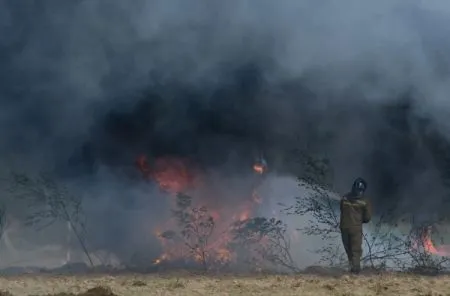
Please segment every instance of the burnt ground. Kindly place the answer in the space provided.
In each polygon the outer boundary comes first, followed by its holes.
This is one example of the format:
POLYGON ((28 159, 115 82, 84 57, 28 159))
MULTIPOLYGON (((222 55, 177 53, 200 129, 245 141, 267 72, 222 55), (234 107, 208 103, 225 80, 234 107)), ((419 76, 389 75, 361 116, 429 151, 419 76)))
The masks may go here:
POLYGON ((183 270, 159 272, 152 270, 143 271, 117 270, 104 268, 90 269, 82 264, 76 264, 53 270, 44 270, 36 268, 12 269, 2 270, 0 278, 0 296, 30 295, 35 296, 94 296, 185 295, 189 296, 200 295, 325 295, 347 296, 354 295, 368 296, 377 295, 450 295, 450 275, 430 276, 414 274, 378 272, 373 270, 365 270, 358 276, 350 275, 343 269, 314 266, 309 267, 297 274, 276 274, 272 273, 234 274, 213 273, 203 274, 196 272, 183 270))
POLYGON ((28 296, 105 296, 184 295, 188 296, 201 295, 264 295, 287 296, 291 295, 338 296, 404 295, 408 296, 417 295, 449 295, 450 287, 450 276, 428 277, 409 274, 378 274, 354 276, 349 275, 333 276, 319 276, 311 274, 283 275, 276 275, 258 274, 242 276, 234 275, 194 275, 186 273, 164 274, 80 275, 33 275, 9 276, 0 278, 1 296, 28 296))

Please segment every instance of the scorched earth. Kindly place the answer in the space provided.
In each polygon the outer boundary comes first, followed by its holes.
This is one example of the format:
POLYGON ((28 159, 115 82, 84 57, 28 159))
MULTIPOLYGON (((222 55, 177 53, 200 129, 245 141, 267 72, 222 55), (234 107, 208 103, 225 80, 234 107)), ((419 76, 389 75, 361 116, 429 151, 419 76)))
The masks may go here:
POLYGON ((184 295, 188 296, 201 295, 268 295, 282 296, 297 295, 324 296, 337 295, 341 296, 402 295, 408 296, 417 295, 450 295, 450 276, 445 276, 432 278, 411 275, 391 274, 353 277, 348 275, 338 276, 316 276, 312 275, 282 276, 273 275, 263 276, 198 276, 183 274, 172 274, 167 276, 159 275, 82 276, 25 276, 0 279, 0 285, 2 290, 18 296, 37 295, 54 295, 65 296, 74 295, 97 296, 127 296, 162 295, 166 296, 177 295, 184 295), (89 293, 85 292, 92 289, 89 293))

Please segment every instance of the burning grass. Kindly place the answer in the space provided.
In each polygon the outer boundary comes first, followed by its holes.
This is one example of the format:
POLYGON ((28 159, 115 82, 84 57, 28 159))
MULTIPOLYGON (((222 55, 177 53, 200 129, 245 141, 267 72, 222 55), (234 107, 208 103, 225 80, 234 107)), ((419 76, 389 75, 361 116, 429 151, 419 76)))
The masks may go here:
POLYGON ((363 296, 378 295, 450 295, 450 276, 428 277, 415 275, 393 274, 351 276, 347 275, 332 276, 306 275, 287 276, 283 275, 224 276, 205 276, 182 274, 168 274, 166 275, 132 275, 104 276, 23 276, 0 279, 0 285, 3 290, 0 295, 31 295, 48 296, 52 295, 65 296, 96 296, 167 295, 273 295, 312 295, 317 296, 324 295, 337 295, 342 296, 359 295, 363 296))

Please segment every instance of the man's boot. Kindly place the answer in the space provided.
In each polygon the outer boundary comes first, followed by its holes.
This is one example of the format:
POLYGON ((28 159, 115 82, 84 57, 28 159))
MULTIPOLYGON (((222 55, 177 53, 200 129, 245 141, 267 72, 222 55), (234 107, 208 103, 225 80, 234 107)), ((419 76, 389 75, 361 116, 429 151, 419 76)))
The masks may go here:
POLYGON ((359 259, 358 261, 354 256, 353 259, 351 263, 351 268, 350 272, 354 274, 359 274, 361 270, 359 259))
POLYGON ((351 271, 353 268, 353 260, 351 256, 349 254, 348 258, 349 270, 351 271))

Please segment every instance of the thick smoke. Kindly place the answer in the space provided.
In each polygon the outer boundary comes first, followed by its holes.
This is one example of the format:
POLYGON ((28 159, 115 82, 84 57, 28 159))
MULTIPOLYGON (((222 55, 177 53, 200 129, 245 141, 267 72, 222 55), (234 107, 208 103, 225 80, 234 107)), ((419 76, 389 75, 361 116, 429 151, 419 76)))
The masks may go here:
MULTIPOLYGON (((137 173, 133 163, 137 155, 187 157, 204 169, 219 172, 224 178, 244 174, 262 152, 275 172, 294 177, 300 170, 293 152, 299 149, 327 156, 333 168, 335 190, 344 193, 357 175, 366 178, 377 209, 381 210, 394 202, 400 202, 406 210, 420 209, 425 218, 441 209, 446 195, 446 145, 450 130, 447 118, 450 109, 447 101, 450 45, 448 35, 450 7, 442 1, 272 1, 201 1, 116 0, 100 1, 23 1, 1 0, 0 5, 0 81, 1 159, 4 170, 52 170, 87 189, 94 217, 122 217, 114 223, 96 223, 106 245, 115 241, 114 234, 126 231, 146 214, 140 198, 148 188, 129 177, 137 173), (126 207, 141 208, 142 214, 119 214, 126 207)), ((158 202, 145 205, 154 210, 158 202)))

